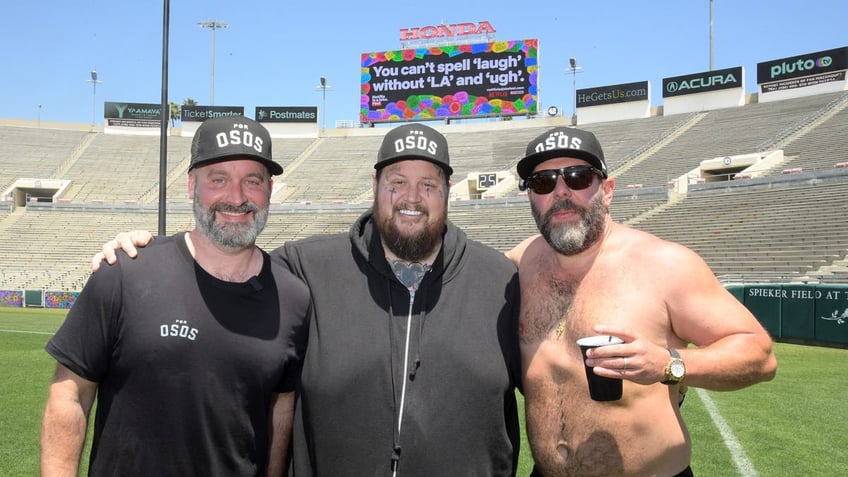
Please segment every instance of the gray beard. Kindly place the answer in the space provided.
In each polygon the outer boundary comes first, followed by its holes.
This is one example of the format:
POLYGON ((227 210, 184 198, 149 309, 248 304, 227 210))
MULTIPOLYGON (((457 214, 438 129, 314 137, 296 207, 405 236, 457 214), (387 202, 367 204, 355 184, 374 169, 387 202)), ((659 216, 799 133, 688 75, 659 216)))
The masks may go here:
POLYGON ((543 216, 532 201, 531 206, 532 213, 541 234, 552 248, 558 253, 565 255, 575 255, 587 249, 593 244, 599 240, 603 233, 605 225, 605 218, 608 210, 603 201, 603 196, 599 194, 591 199, 588 208, 584 209, 577 206, 567 198, 555 203, 543 216), (560 210, 574 210, 580 215, 581 219, 578 223, 573 225, 565 224, 551 224, 551 215, 560 210))
POLYGON ((207 209, 202 208, 196 193, 193 205, 194 215, 198 230, 207 238, 225 248, 232 249, 241 249, 253 246, 258 236, 266 225, 269 209, 260 209, 252 204, 237 206, 230 206, 223 204, 214 204, 207 209), (253 222, 249 224, 230 224, 222 225, 215 222, 215 211, 248 212, 253 212, 254 216, 253 222))

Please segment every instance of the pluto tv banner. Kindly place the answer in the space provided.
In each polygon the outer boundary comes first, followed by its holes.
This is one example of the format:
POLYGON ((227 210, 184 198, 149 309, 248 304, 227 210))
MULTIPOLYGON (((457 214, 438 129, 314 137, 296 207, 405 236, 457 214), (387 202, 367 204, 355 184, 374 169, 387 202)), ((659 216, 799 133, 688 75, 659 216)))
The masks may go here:
POLYGON ((538 106, 537 87, 538 59, 538 39, 459 45, 449 45, 361 54, 361 82, 360 119, 361 123, 424 120, 447 118, 464 118, 536 114, 538 106))
POLYGON ((816 75, 848 69, 848 47, 834 49, 758 63, 757 67, 757 83, 762 84, 771 82, 816 75))

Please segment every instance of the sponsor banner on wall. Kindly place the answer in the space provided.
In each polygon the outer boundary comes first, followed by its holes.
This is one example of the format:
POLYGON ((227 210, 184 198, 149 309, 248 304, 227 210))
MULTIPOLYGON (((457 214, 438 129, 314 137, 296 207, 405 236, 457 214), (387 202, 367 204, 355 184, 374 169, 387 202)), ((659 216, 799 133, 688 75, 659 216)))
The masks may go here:
POLYGON ((733 88, 744 88, 744 78, 742 66, 719 70, 715 70, 663 79, 663 98, 669 97, 714 91, 733 88))
POLYGON ((846 71, 839 71, 835 72, 821 74, 790 79, 761 84, 762 93, 767 93, 819 85, 829 83, 840 81, 845 81, 846 77, 846 71))
POLYGON ((181 106, 181 120, 184 121, 202 122, 206 119, 217 117, 236 116, 244 116, 244 107, 240 106, 181 106))
POLYGON ((107 126, 128 127, 159 127, 161 119, 161 105, 156 103, 104 102, 104 116, 107 126))
POLYGON ((360 119, 362 123, 499 116, 532 115, 537 114, 538 39, 436 46, 361 54, 361 69, 360 119))
POLYGON ((257 106, 255 109, 255 119, 260 122, 298 123, 317 123, 318 119, 318 108, 314 106, 257 106))
POLYGON ((840 48, 816 52, 764 62, 757 63, 757 83, 761 84, 803 77, 814 76, 848 69, 848 47, 840 48))
POLYGON ((648 81, 581 89, 576 91, 576 104, 578 108, 635 101, 649 100, 649 88, 648 81))

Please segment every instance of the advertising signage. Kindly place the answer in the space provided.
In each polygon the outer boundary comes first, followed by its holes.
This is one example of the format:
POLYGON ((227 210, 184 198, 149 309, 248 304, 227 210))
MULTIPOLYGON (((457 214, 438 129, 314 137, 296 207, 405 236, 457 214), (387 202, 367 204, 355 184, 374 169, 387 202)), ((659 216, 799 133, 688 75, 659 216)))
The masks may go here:
POLYGON ((577 107, 585 107, 627 102, 649 100, 649 86, 648 81, 638 82, 583 89, 576 90, 576 103, 577 107))
POLYGON ((457 45, 448 45, 361 54, 361 80, 360 121, 364 123, 523 115, 537 114, 538 39, 457 45))
POLYGON ((154 103, 104 102, 104 117, 108 126, 127 127, 158 127, 161 123, 161 105, 154 103))
POLYGON ((188 121, 201 122, 207 119, 216 117, 237 116, 244 116, 244 107, 228 106, 181 106, 181 121, 188 121))
POLYGON ((318 117, 318 108, 314 106, 303 106, 297 107, 293 106, 289 107, 283 106, 257 106, 255 110, 255 119, 260 122, 298 123, 317 123, 318 117))
POLYGON ((848 69, 848 47, 833 49, 770 61, 757 63, 757 83, 762 84, 771 82, 816 75, 848 69))
POLYGON ((104 118, 110 118, 131 119, 135 120, 142 119, 159 121, 161 118, 161 105, 154 103, 137 103, 115 102, 104 102, 104 118))
POLYGON ((669 97, 713 91, 732 88, 741 88, 744 86, 743 81, 743 75, 742 66, 731 68, 668 78, 663 78, 663 97, 669 97))

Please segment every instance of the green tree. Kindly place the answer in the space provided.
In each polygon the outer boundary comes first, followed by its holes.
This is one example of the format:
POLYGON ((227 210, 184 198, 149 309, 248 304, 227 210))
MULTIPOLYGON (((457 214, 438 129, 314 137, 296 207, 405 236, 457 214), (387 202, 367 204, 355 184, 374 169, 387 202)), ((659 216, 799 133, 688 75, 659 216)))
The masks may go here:
POLYGON ((176 120, 180 119, 180 113, 181 107, 175 102, 169 102, 170 116, 170 121, 171 127, 174 127, 176 120))

